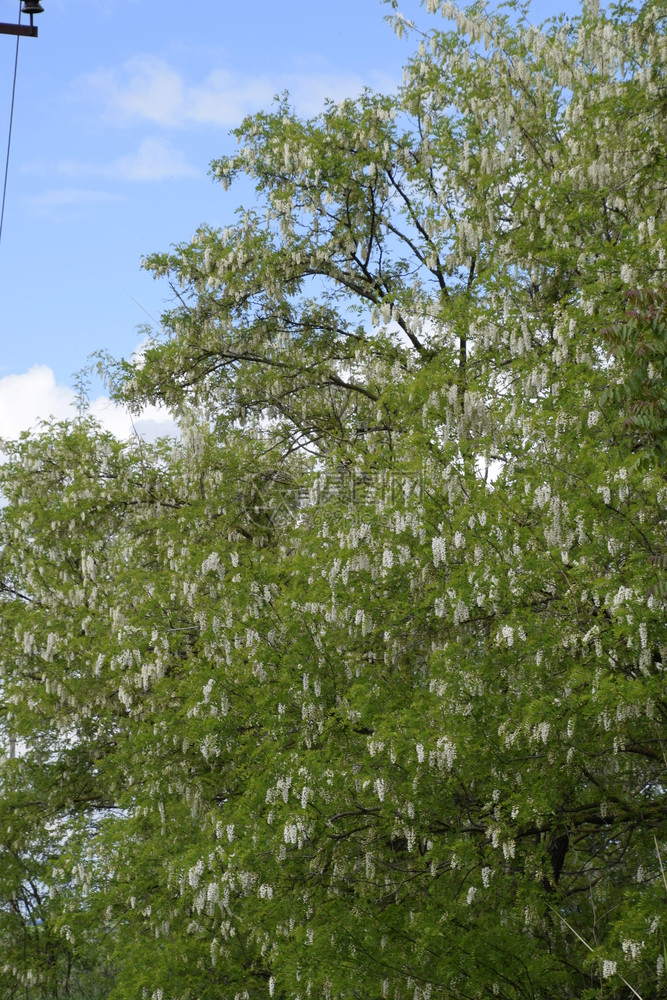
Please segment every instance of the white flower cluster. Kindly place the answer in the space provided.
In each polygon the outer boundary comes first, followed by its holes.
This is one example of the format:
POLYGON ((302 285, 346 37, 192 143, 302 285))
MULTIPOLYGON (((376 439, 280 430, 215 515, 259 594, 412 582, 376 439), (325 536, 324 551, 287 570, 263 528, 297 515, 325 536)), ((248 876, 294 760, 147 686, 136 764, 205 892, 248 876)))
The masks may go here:
POLYGON ((549 722, 543 721, 538 724, 535 728, 534 732, 539 739, 545 744, 547 743, 551 727, 549 722))
POLYGON ((549 501, 551 497, 551 488, 547 483, 535 489, 534 500, 534 505, 543 508, 549 501))
POLYGON ((512 839, 502 844, 502 848, 504 857, 507 860, 513 859, 515 856, 516 846, 515 841, 512 839))
POLYGON ((616 962, 608 959, 604 959, 602 967, 602 974, 603 978, 610 978, 616 974, 617 966, 616 962))
POLYGON ((225 573, 222 567, 220 556, 217 552, 212 552, 202 563, 201 569, 202 575, 212 572, 218 572, 221 576, 225 573))
POLYGON ((285 823, 283 831, 283 839, 286 844, 296 844, 298 836, 298 829, 295 823, 285 823))
POLYGON ((446 564, 446 546, 445 539, 439 536, 432 538, 433 563, 436 568, 441 564, 446 564))
POLYGON ((622 950, 627 960, 634 961, 640 956, 642 950, 645 946, 645 941, 637 942, 631 939, 627 939, 622 942, 622 950))
MULTIPOLYGON (((285 776, 283 777, 279 777, 276 782, 276 788, 282 796, 284 803, 287 804, 289 797, 289 793, 292 782, 291 776, 285 776)), ((267 791, 267 803, 269 799, 269 794, 267 791)))
POLYGON ((451 770, 457 755, 457 749, 453 742, 444 736, 438 739, 435 750, 429 753, 429 763, 431 767, 436 767, 441 770, 451 770))
POLYGON ((500 638, 504 639, 508 647, 512 647, 514 642, 514 629, 508 625, 504 625, 499 633, 498 642, 500 638))
POLYGON ((469 610, 467 606, 463 601, 459 600, 455 608, 453 617, 454 625, 457 625, 468 620, 470 616, 469 610))
POLYGON ((204 863, 202 859, 199 859, 193 867, 191 867, 188 873, 188 882, 193 889, 197 889, 202 874, 204 870, 204 863))

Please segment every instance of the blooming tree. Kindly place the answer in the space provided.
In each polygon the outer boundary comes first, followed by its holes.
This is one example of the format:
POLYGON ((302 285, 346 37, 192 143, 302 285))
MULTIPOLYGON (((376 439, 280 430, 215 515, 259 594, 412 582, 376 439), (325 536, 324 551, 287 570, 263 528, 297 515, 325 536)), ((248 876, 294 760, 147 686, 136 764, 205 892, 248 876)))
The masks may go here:
POLYGON ((3 764, 0 840, 11 861, 1 879, 4 995, 96 989, 116 997, 186 998, 572 998, 664 995, 665 823, 665 396, 667 325, 664 320, 666 193, 664 181, 666 23, 660 2, 600 11, 590 1, 573 22, 559 17, 537 30, 512 4, 504 14, 429 0, 423 33, 394 13, 395 27, 414 32, 418 47, 396 96, 364 95, 301 121, 285 99, 238 127, 239 152, 212 164, 213 176, 228 186, 240 174, 255 179, 259 204, 223 231, 201 228, 190 242, 145 262, 157 277, 169 277, 176 299, 143 359, 107 368, 116 398, 133 407, 162 401, 180 416, 179 441, 122 445, 84 419, 8 443, 2 468, 2 694, 5 732, 25 743, 25 753, 3 764))

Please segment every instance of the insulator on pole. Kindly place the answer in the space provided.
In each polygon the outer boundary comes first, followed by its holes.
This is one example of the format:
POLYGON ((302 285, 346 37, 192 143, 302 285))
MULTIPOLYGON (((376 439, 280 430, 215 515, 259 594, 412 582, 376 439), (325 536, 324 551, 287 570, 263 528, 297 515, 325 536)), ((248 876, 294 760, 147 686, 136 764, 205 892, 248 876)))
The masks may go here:
POLYGON ((0 34, 6 34, 18 36, 23 36, 38 37, 38 30, 33 21, 34 15, 42 13, 45 10, 39 0, 23 0, 21 14, 25 14, 29 15, 30 21, 30 25, 0 22, 0 34))

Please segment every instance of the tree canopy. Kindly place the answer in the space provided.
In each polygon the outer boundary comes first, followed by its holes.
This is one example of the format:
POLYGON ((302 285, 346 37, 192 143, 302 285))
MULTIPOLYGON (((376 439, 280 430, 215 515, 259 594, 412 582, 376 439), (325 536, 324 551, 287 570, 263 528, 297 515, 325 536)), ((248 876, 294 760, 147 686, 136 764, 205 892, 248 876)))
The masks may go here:
POLYGON ((4 739, 17 739, 21 752, 0 764, 0 998, 110 997, 116 1000, 322 1000, 623 999, 665 997, 666 717, 665 667, 667 278, 667 17, 659 0, 584 9, 534 28, 518 3, 497 12, 428 0, 422 26, 390 16, 418 45, 396 94, 365 93, 303 121, 284 97, 237 128, 238 152, 212 163, 212 177, 227 187, 241 174, 255 180, 258 201, 221 231, 202 226, 190 241, 144 261, 173 291, 173 301, 140 360, 104 363, 114 398, 133 408, 163 402, 178 416, 182 434, 175 440, 119 442, 84 415, 5 443, 0 475, 0 690, 4 739))

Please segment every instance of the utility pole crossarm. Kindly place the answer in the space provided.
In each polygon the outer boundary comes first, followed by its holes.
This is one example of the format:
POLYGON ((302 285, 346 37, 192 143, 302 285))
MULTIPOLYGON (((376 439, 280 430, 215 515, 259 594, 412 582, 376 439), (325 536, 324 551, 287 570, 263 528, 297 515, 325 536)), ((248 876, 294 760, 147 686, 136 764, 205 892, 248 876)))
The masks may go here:
POLYGON ((38 30, 37 26, 32 25, 23 25, 10 23, 0 22, 0 34, 6 34, 18 36, 38 37, 38 30))

